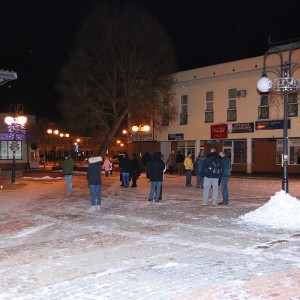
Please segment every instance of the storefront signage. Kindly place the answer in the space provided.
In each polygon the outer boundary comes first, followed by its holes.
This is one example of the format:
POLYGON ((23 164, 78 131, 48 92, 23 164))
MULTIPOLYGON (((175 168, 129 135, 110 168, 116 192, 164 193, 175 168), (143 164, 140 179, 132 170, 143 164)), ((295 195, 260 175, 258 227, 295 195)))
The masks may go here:
POLYGON ((152 133, 143 133, 139 134, 133 134, 132 136, 132 140, 135 141, 151 141, 153 140, 152 133))
POLYGON ((254 122, 249 122, 251 123, 242 123, 228 124, 228 133, 241 133, 254 132, 254 122))
POLYGON ((168 140, 183 140, 184 138, 184 134, 182 133, 177 133, 175 134, 168 134, 168 140))
MULTIPOLYGON (((256 124, 256 130, 270 130, 279 129, 283 129, 284 123, 284 121, 282 120, 276 120, 272 121, 257 121, 256 124)), ((290 130, 290 120, 288 120, 288 127, 290 130)))
POLYGON ((228 127, 227 124, 220 124, 218 125, 211 125, 211 139, 222 139, 227 138, 228 127))

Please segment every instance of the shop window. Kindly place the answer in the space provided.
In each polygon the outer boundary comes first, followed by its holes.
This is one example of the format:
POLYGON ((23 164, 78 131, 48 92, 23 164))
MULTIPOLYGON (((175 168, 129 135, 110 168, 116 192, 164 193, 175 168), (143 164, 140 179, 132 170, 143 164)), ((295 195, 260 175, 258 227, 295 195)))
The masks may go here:
MULTIPOLYGON (((289 159, 288 164, 291 165, 296 165, 296 164, 300 165, 300 139, 289 139, 288 142, 288 155, 289 159)), ((277 141, 276 158, 276 164, 281 165, 282 165, 283 147, 283 141, 282 139, 278 139, 277 141)))
MULTIPOLYGON (((11 149, 11 145, 12 141, 1 141, 0 144, 0 159, 3 160, 9 160, 13 159, 13 152, 11 149)), ((21 141, 17 141, 18 148, 15 152, 15 159, 17 160, 22 159, 22 143, 21 141)))
POLYGON ((205 116, 205 122, 208 123, 213 122, 214 120, 214 116, 213 105, 214 95, 213 91, 208 91, 210 92, 206 92, 206 99, 205 116))
POLYGON ((234 141, 234 159, 233 163, 238 164, 246 164, 247 162, 247 142, 245 141, 234 141))

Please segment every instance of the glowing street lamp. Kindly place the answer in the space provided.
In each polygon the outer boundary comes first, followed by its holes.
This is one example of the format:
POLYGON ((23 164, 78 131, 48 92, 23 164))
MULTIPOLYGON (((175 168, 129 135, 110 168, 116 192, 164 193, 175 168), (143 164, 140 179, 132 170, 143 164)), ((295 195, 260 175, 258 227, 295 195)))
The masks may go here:
POLYGON ((283 143, 283 168, 282 185, 282 189, 288 194, 288 94, 291 92, 298 91, 300 88, 300 79, 296 79, 292 77, 294 72, 299 68, 299 63, 292 63, 292 55, 296 50, 300 48, 300 43, 295 43, 287 49, 272 47, 266 52, 264 56, 262 76, 257 83, 257 87, 260 92, 265 93, 269 93, 282 92, 284 97, 284 109, 283 143), (269 71, 278 75, 278 77, 273 79, 268 79, 266 72, 266 61, 269 56, 274 54, 279 56, 280 60, 280 64, 278 69, 271 67, 269 71), (288 62, 283 60, 283 52, 288 52, 288 62))
POLYGON ((132 131, 136 133, 138 133, 139 139, 140 156, 141 158, 142 154, 141 141, 141 133, 145 132, 149 132, 150 130, 150 126, 148 125, 142 125, 144 126, 140 125, 138 126, 134 125, 133 127, 132 125, 132 131))
POLYGON ((25 125, 27 121, 27 117, 23 115, 23 107, 22 103, 17 105, 13 104, 9 106, 9 116, 5 117, 5 122, 8 126, 8 130, 13 134, 13 141, 11 142, 10 149, 12 150, 13 154, 12 175, 11 179, 11 183, 14 184, 15 183, 16 165, 16 151, 19 150, 19 145, 16 137, 18 132, 19 133, 24 133, 25 131, 25 125))

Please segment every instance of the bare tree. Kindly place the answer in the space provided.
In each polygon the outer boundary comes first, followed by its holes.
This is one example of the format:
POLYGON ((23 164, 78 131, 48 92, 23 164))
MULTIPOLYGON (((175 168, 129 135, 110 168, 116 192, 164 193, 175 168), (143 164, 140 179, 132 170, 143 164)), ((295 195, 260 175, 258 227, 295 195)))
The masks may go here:
POLYGON ((108 3, 97 7, 91 15, 87 17, 79 33, 76 45, 61 73, 60 82, 58 86, 62 96, 60 108, 65 121, 74 128, 97 138, 102 144, 99 151, 102 155, 107 149, 112 139, 120 129, 125 120, 129 118, 135 122, 142 118, 148 118, 143 120, 149 122, 155 117, 155 123, 157 127, 161 126, 163 117, 167 116, 170 122, 176 114, 172 91, 174 66, 174 51, 166 34, 158 22, 143 9, 135 4, 120 6, 108 3))

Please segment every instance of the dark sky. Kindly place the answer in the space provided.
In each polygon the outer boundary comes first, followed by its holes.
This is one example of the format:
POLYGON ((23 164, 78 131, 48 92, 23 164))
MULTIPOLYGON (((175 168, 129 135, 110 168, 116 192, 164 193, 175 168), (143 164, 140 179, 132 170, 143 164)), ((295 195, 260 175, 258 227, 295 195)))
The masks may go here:
MULTIPOLYGON (((261 0, 257 1, 229 0, 223 1, 197 0, 139 0, 138 2, 160 21, 166 30, 176 50, 179 71, 261 55, 267 50, 269 35, 272 42, 286 41, 300 37, 299 1, 261 0)), ((0 0, 0 15, 1 25, 0 38, 1 44, 0 69, 16 71, 19 79, 0 86, 0 112, 7 112, 11 103, 22 103, 26 114, 33 114, 52 119, 56 119, 58 115, 56 104, 59 98, 53 87, 57 79, 58 73, 67 56, 77 31, 85 14, 89 12, 98 0, 0 0)), ((124 2, 128 0, 118 0, 124 2)))

